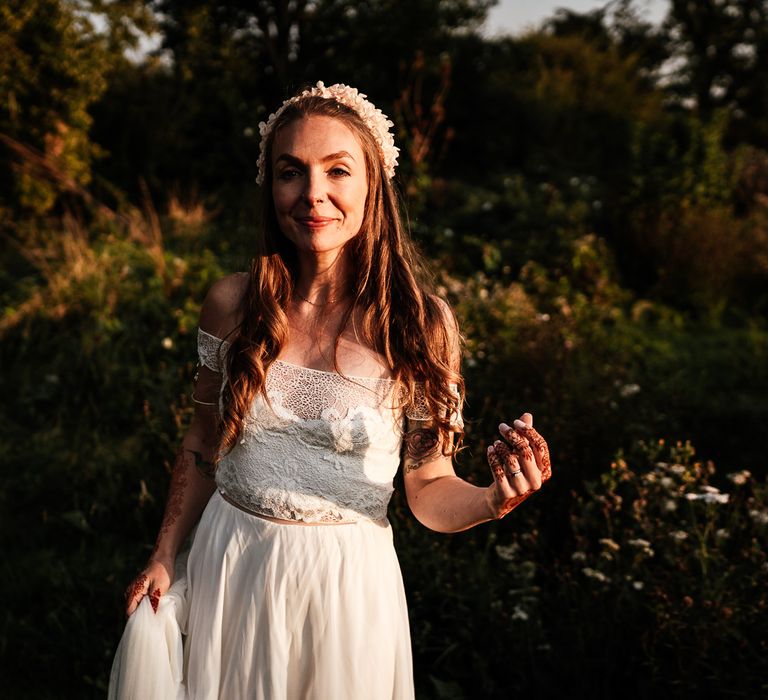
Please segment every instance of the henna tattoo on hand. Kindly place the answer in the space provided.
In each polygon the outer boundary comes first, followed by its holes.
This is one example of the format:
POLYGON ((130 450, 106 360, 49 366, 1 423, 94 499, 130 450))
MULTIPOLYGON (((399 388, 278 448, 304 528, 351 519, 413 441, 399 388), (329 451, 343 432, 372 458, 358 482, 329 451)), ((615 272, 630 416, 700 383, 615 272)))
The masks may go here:
POLYGON ((125 592, 125 598, 128 603, 144 588, 148 581, 148 578, 146 574, 140 574, 129 586, 125 592))
POLYGON ((494 447, 491 445, 488 449, 488 458, 495 481, 499 483, 505 476, 505 472, 500 459, 494 447))
POLYGON ((535 462, 534 454, 530 447, 528 440, 523 436, 513 430, 509 430, 503 437, 511 444, 511 448, 521 456, 525 460, 530 460, 535 462))
POLYGON ((530 491, 523 494, 505 500, 499 509, 498 517, 501 518, 507 514, 530 496, 534 492, 530 491))
POLYGON ((542 474, 542 479, 547 480, 551 475, 551 464, 548 446, 543 437, 532 427, 529 427, 525 430, 528 442, 532 444, 536 448, 539 453, 541 458, 542 474))
POLYGON ((157 588, 149 595, 150 603, 154 612, 157 613, 160 597, 160 590, 161 589, 157 588))

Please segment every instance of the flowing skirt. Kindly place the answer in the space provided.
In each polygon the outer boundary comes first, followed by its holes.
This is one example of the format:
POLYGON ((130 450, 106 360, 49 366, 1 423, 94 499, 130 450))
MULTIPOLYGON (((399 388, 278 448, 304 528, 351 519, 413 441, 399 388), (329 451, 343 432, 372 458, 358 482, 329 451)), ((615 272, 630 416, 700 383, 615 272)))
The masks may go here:
POLYGON ((113 666, 109 697, 118 700, 182 700, 411 700, 414 696, 409 621, 401 574, 388 521, 363 520, 350 524, 308 526, 278 523, 249 514, 226 502, 217 491, 211 498, 198 524, 183 575, 177 579, 154 616, 146 598, 129 620, 113 666), (173 632, 185 632, 183 642, 173 632))

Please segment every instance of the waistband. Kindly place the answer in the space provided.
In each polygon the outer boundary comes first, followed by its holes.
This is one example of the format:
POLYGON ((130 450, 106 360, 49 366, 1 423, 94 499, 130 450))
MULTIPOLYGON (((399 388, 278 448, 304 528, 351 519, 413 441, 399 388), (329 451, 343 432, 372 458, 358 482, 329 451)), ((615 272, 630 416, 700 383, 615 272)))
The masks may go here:
POLYGON ((224 493, 219 488, 217 490, 220 496, 228 503, 238 509, 249 514, 280 524, 309 526, 320 525, 338 525, 353 524, 358 521, 345 520, 339 521, 324 521, 308 522, 299 520, 283 519, 254 511, 243 506, 235 501, 224 493))

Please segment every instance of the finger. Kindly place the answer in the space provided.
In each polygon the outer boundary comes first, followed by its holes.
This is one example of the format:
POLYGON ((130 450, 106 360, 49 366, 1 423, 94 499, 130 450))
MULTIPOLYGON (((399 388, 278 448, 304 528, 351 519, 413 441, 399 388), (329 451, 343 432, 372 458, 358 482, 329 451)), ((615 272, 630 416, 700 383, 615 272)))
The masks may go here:
POLYGON ((507 442, 514 452, 521 460, 524 465, 528 460, 532 464, 536 464, 536 459, 526 438, 521 432, 509 427, 506 423, 499 424, 499 431, 501 435, 507 442))
POLYGON ((536 459, 533 451, 526 437, 516 430, 512 428, 505 423, 501 423, 499 429, 502 436, 509 444, 513 452, 519 457, 524 470, 531 483, 540 481, 540 471, 536 463, 536 459), (533 472, 539 472, 538 475, 533 472))
POLYGON ((498 486, 499 496, 501 499, 508 500, 517 497, 517 489, 509 482, 515 480, 507 476, 507 471, 500 455, 493 444, 488 447, 488 461, 494 475, 494 480, 498 486))
POLYGON ((551 463, 548 445, 544 439, 534 428, 526 426, 520 420, 514 421, 515 429, 521 432, 526 438, 533 449, 537 464, 542 475, 543 480, 547 480, 551 475, 551 463))
POLYGON ((519 420, 529 427, 533 427, 533 417, 531 413, 525 412, 527 413, 522 414, 519 420))
POLYGON ((126 615, 129 616, 136 610, 141 599, 147 593, 149 586, 149 581, 146 574, 140 574, 130 585, 126 591, 125 595, 126 599, 126 615))
POLYGON ((161 595, 159 588, 155 588, 149 596, 150 603, 155 614, 157 612, 161 595))
POLYGON ((505 473, 504 466, 499 456, 496 452, 493 445, 489 445, 487 449, 487 456, 494 480, 500 487, 509 487, 505 473))
POLYGON ((515 495, 521 495, 531 490, 531 483, 517 455, 513 453, 507 445, 501 441, 496 441, 494 444, 495 453, 499 456, 504 467, 507 480, 511 487, 515 495))

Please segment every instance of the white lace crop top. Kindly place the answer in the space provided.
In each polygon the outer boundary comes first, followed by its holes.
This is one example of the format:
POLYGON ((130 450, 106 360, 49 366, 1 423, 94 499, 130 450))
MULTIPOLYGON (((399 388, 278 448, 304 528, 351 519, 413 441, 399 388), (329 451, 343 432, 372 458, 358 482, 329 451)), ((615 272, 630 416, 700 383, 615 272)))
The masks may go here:
MULTIPOLYGON (((253 401, 238 444, 220 460, 216 474, 217 487, 228 498, 248 510, 277 518, 309 522, 352 521, 364 518, 379 520, 385 517, 399 463, 403 432, 403 411, 397 408, 398 399, 395 380, 369 377, 343 377, 338 373, 312 369, 275 359, 267 370, 266 388, 269 404, 260 393, 253 401)), ((198 352, 200 364, 222 374, 222 388, 226 371, 224 357, 230 343, 198 329, 198 352)), ((412 419, 429 419, 426 403, 423 398, 406 414, 412 419)))

